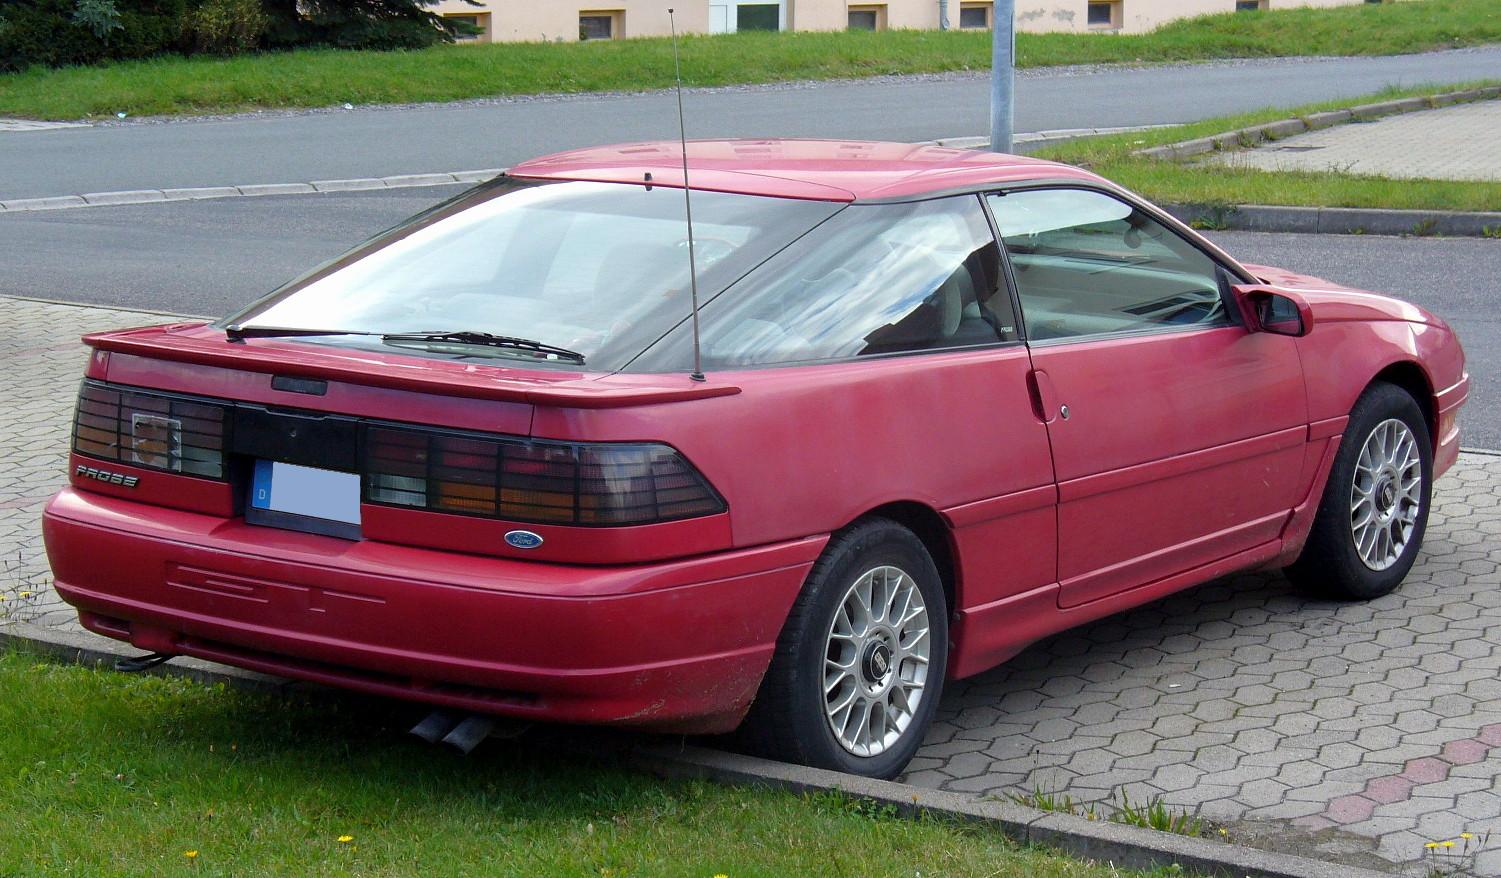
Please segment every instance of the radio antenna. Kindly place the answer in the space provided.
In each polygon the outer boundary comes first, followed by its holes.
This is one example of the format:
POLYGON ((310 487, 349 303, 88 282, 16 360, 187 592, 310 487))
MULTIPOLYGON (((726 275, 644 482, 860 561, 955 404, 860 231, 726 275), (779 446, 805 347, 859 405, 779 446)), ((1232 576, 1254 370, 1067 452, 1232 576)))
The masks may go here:
POLYGON ((691 380, 701 382, 706 380, 702 370, 699 316, 699 301, 696 274, 696 256, 689 179, 688 158, 680 62, 674 9, 669 7, 668 12, 672 38, 682 161, 683 181, 689 250, 693 357, 693 371, 690 375, 691 380))

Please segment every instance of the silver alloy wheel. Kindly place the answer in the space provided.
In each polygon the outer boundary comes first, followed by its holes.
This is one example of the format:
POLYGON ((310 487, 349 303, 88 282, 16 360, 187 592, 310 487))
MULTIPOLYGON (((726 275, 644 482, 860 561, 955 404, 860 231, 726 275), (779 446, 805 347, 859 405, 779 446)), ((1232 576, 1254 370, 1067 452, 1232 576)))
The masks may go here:
POLYGON ((877 756, 895 744, 910 725, 924 694, 930 661, 931 640, 927 608, 915 578, 895 566, 881 566, 859 576, 841 599, 827 634, 823 680, 826 712, 830 727, 842 747, 858 757, 877 756))
POLYGON ((1351 533, 1357 552, 1366 566, 1375 571, 1382 571, 1396 563, 1411 539, 1421 510, 1423 481, 1421 456, 1414 435, 1405 423, 1397 419, 1387 419, 1376 426, 1366 440, 1357 459, 1351 493, 1351 533))

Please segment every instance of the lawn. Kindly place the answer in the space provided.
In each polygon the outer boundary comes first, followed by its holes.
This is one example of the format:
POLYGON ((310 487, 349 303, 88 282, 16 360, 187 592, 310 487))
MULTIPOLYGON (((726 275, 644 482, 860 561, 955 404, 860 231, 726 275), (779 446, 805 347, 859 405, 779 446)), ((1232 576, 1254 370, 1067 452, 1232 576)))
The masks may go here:
POLYGON ((1289 108, 1274 108, 1167 128, 1070 141, 1036 150, 1034 155, 1088 168, 1159 203, 1222 205, 1250 204, 1474 211, 1501 211, 1501 182, 1400 179, 1332 172, 1286 172, 1234 167, 1195 161, 1180 162, 1136 156, 1136 150, 1216 134, 1252 125, 1390 99, 1426 95, 1498 83, 1492 80, 1462 86, 1390 88, 1373 95, 1289 108))
POLYGON ((419 710, 409 706, 357 698, 290 699, 199 684, 176 678, 130 676, 66 665, 11 651, 0 659, 0 875, 99 875, 500 876, 868 876, 1025 875, 1029 878, 1122 878, 1140 875, 1016 845, 981 827, 935 819, 904 820, 852 799, 663 780, 625 768, 606 756, 549 748, 534 741, 486 744, 468 758, 420 743, 400 732, 419 710))
MULTIPOLYGON (((0 116, 70 119, 127 112, 134 115, 223 112, 261 108, 438 101, 488 96, 652 89, 671 85, 671 43, 663 38, 557 44, 536 43, 451 46, 402 53, 311 50, 225 59, 176 57, 61 70, 34 69, 0 76, 0 116)), ((1144 35, 1086 34, 1018 34, 1018 64, 1027 67, 1089 63, 1143 63, 1297 55, 1391 54, 1501 42, 1501 4, 1494 0, 1423 0, 1414 2, 1224 14, 1176 22, 1144 35)), ((989 69, 990 37, 986 32, 893 31, 874 33, 750 33, 686 38, 682 43, 684 79, 691 86, 702 86, 989 69)))

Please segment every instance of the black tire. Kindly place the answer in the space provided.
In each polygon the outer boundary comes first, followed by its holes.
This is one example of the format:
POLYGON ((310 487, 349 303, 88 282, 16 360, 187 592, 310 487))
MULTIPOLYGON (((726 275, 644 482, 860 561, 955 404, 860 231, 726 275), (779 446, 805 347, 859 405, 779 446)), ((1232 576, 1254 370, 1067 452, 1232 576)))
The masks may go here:
POLYGON ((905 527, 883 517, 864 520, 835 536, 813 567, 783 627, 766 677, 738 735, 743 747, 760 756, 887 780, 900 774, 920 746, 941 697, 948 655, 948 611, 940 575, 924 544, 905 527), (895 567, 913 579, 927 609, 930 650, 927 678, 908 724, 897 739, 876 755, 860 756, 841 744, 830 724, 824 699, 824 663, 829 651, 829 633, 836 614, 852 586, 866 573, 884 566, 895 567))
POLYGON ((1368 600, 1391 593, 1402 582, 1414 563, 1423 541, 1431 501, 1433 450, 1427 423, 1416 400, 1404 389, 1384 382, 1375 382, 1365 391, 1353 408, 1308 539, 1299 558, 1285 572, 1294 583, 1313 592, 1343 600, 1368 600), (1352 499, 1361 451, 1378 426, 1393 418, 1405 425, 1415 441, 1421 469, 1420 505, 1409 537, 1390 566, 1377 571, 1363 560, 1352 529, 1352 499))

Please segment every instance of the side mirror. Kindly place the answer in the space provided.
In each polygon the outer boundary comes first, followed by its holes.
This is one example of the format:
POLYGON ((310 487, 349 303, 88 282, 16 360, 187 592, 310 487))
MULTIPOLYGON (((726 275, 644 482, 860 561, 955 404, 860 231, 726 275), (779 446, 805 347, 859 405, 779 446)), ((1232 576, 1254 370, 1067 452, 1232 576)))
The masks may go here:
POLYGON ((1290 292, 1257 285, 1236 285, 1231 288, 1240 307, 1247 326, 1252 332, 1263 332, 1294 337, 1306 336, 1314 328, 1314 318, 1311 306, 1302 297, 1290 292))

